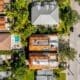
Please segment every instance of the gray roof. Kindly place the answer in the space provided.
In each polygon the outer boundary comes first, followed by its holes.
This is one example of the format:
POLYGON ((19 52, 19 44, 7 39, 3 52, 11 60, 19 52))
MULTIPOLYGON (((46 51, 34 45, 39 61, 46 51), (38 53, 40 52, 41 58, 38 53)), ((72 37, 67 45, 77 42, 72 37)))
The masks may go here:
POLYGON ((36 76, 36 80, 54 80, 56 79, 52 76, 36 76))
POLYGON ((47 76, 36 76, 36 80, 47 80, 47 76))
POLYGON ((36 80, 55 80, 55 75, 53 74, 53 70, 37 70, 37 73, 36 80))
POLYGON ((38 70, 37 73, 37 75, 53 75, 53 71, 51 70, 38 70))
POLYGON ((55 25, 59 23, 59 12, 57 3, 54 1, 52 2, 45 2, 43 3, 39 2, 35 2, 33 6, 32 5, 32 9, 31 20, 33 25, 55 25))

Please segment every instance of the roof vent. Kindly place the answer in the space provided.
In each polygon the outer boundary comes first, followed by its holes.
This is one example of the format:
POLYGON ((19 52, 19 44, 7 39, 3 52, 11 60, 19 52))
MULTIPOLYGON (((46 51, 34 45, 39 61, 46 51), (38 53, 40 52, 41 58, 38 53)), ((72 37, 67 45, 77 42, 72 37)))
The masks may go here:
POLYGON ((56 4, 55 0, 54 2, 49 2, 50 9, 55 9, 56 4))
POLYGON ((44 6, 48 11, 49 7, 48 2, 44 2, 44 6))
POLYGON ((41 2, 36 2, 36 6, 39 11, 41 8, 41 2))

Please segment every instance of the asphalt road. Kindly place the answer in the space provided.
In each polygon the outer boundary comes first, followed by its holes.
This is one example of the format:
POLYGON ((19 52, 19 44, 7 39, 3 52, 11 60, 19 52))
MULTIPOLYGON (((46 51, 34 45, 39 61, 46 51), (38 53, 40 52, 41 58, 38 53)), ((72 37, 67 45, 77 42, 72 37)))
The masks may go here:
POLYGON ((80 36, 79 38, 80 30, 80 23, 79 23, 75 25, 74 26, 74 32, 71 33, 70 38, 70 46, 76 49, 77 53, 76 57, 74 61, 69 61, 68 64, 70 65, 70 69, 66 71, 68 71, 68 80, 80 80, 80 56, 79 58, 80 50, 80 36))

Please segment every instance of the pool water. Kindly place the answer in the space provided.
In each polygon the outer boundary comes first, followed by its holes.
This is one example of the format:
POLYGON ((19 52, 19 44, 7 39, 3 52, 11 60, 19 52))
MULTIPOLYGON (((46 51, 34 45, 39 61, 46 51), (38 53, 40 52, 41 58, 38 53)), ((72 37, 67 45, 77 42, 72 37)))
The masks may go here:
POLYGON ((16 35, 15 38, 15 43, 21 42, 20 41, 20 37, 16 35))

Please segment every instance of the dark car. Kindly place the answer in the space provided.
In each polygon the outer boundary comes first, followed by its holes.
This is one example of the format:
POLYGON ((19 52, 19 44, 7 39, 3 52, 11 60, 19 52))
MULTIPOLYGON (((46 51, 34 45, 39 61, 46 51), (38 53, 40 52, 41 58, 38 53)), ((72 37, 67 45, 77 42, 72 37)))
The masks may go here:
POLYGON ((72 26, 70 29, 71 32, 74 32, 74 28, 72 26))
POLYGON ((80 34, 77 36, 80 37, 80 34))

